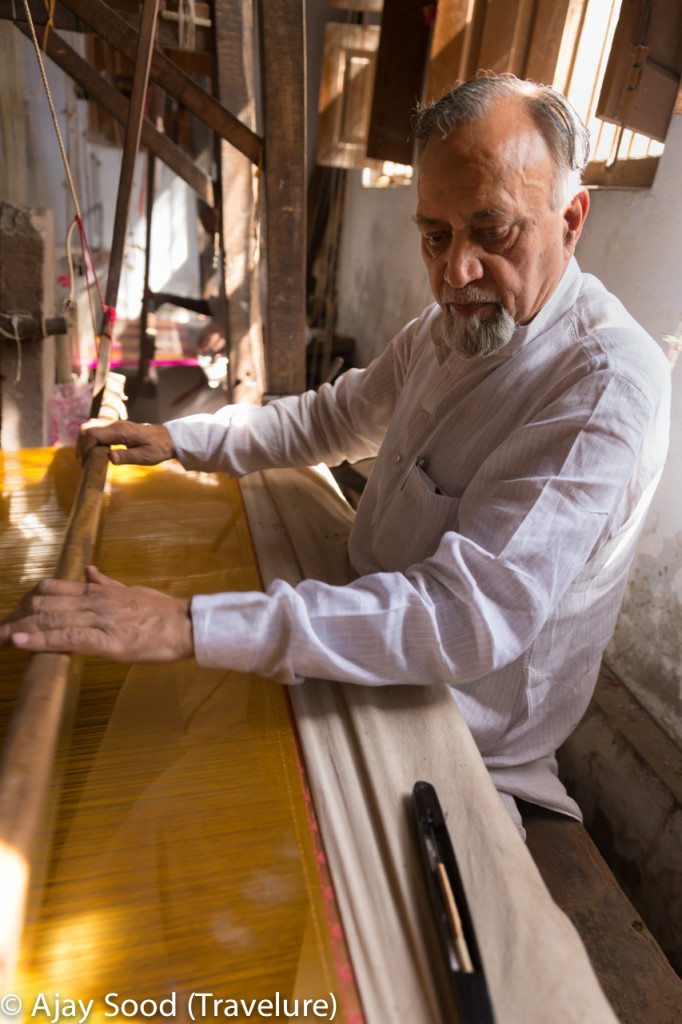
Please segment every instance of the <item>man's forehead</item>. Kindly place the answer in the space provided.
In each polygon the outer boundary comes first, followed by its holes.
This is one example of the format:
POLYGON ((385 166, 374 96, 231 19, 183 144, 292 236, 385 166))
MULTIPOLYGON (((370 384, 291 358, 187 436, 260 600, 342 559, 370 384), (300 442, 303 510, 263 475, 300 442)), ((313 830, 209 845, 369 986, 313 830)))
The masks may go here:
POLYGON ((428 141, 420 159, 417 182, 419 215, 436 219, 443 216, 442 207, 455 205, 468 220, 512 214, 520 208, 551 200, 555 174, 554 162, 540 133, 533 127, 524 126, 512 127, 503 135, 500 129, 495 138, 487 137, 484 131, 461 128, 445 139, 437 137, 428 141))
POLYGON ((438 131, 427 140, 420 161, 420 167, 425 168, 436 162, 450 160, 455 164, 467 164, 480 173, 487 174, 499 167, 553 163, 544 137, 523 101, 517 97, 508 97, 494 102, 485 114, 478 118, 466 121, 456 126, 444 138, 438 131))
POLYGON ((464 174, 461 165, 456 168, 447 164, 441 173, 425 173, 420 167, 417 184, 418 201, 415 219, 420 226, 433 222, 455 219, 470 223, 516 216, 520 207, 525 205, 523 196, 518 191, 526 186, 524 181, 513 182, 508 176, 496 174, 487 175, 483 173, 474 175, 464 174))

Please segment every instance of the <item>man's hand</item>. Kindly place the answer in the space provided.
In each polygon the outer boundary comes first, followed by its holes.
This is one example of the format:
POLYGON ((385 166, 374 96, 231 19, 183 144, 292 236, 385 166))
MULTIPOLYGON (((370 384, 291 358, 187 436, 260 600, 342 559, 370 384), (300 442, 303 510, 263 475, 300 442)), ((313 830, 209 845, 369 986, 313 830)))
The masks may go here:
POLYGON ((89 566, 85 583, 45 580, 25 596, 17 608, 0 626, 0 647, 12 643, 18 648, 30 651, 72 652, 84 655, 94 655, 125 663, 170 662, 193 656, 194 651, 189 600, 176 598, 145 587, 128 587, 102 574, 93 566, 89 566))
POLYGON ((121 444, 126 446, 126 450, 117 450, 109 452, 109 460, 114 464, 154 465, 175 457, 176 453, 168 430, 163 425, 139 424, 127 421, 119 421, 106 425, 100 426, 84 424, 77 444, 76 455, 82 463, 89 451, 97 445, 121 444))

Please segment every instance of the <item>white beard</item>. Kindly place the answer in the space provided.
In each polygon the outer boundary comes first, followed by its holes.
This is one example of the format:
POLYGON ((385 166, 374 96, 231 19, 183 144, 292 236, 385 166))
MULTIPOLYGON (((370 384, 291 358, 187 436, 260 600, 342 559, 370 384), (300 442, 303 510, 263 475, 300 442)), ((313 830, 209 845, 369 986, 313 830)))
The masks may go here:
POLYGON ((461 315, 443 305, 439 319, 439 334, 450 350, 454 350, 466 358, 482 357, 496 353, 508 344, 513 335, 517 325, 511 316, 497 300, 473 287, 462 290, 454 296, 443 297, 445 302, 469 303, 478 301, 495 303, 495 314, 490 318, 483 318, 476 315, 461 315))

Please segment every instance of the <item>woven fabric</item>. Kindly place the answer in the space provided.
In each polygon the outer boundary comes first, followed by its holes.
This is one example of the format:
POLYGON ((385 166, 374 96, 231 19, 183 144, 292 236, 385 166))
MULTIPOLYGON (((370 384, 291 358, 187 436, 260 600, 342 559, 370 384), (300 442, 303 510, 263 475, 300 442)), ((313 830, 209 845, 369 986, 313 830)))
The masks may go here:
MULTIPOLYGON (((498 1024, 586 1024, 615 1024, 616 1018, 601 991, 584 948, 572 925, 552 900, 495 789, 469 731, 446 686, 369 688, 309 679, 290 694, 347 938, 368 1024, 433 1024, 442 1020, 435 983, 440 955, 430 942, 426 898, 406 804, 414 782, 421 778, 435 785, 445 812, 473 917, 498 1024)), ((353 578, 345 545, 353 514, 319 470, 272 470, 245 478, 241 484, 260 568, 265 584, 277 575, 294 585, 303 575, 339 585, 353 578)))

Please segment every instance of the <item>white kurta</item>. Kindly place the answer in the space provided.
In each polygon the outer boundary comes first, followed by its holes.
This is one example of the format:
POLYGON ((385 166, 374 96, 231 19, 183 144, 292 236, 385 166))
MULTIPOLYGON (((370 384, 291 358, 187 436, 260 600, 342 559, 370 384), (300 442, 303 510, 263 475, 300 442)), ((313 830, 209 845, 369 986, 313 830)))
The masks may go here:
POLYGON ((343 588, 308 580, 293 588, 279 580, 264 593, 236 593, 194 597, 192 611, 196 657, 201 664, 255 672, 292 684, 306 676, 369 685, 440 682, 448 684, 499 790, 579 817, 579 810, 556 777, 554 753, 582 717, 594 687, 602 652, 613 630, 639 528, 660 474, 667 448, 670 385, 668 365, 657 345, 593 276, 582 274, 573 259, 551 298, 529 325, 518 329, 502 353, 468 360, 433 345, 439 308, 434 304, 404 328, 367 370, 350 370, 334 384, 260 408, 239 406, 166 424, 185 468, 219 470, 238 476, 259 469, 378 457, 357 513, 348 550, 359 580, 343 588))

